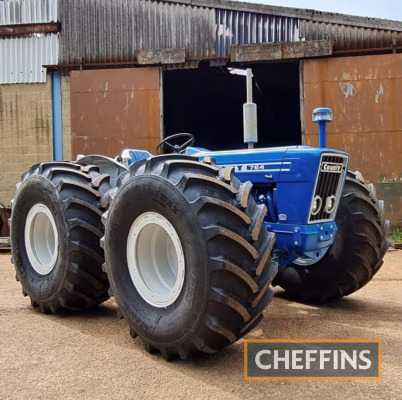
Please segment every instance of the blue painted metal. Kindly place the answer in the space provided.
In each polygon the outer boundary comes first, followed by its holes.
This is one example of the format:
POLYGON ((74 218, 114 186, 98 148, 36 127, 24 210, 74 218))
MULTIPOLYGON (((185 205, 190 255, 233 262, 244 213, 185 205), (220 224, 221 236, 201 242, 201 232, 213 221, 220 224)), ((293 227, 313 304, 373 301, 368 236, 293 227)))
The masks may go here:
POLYGON ((257 203, 266 205, 268 210, 264 222, 267 230, 276 233, 276 242, 275 255, 281 266, 288 265, 298 258, 303 257, 308 253, 310 258, 319 259, 334 242, 338 228, 334 219, 316 223, 309 223, 311 208, 322 156, 349 156, 344 152, 330 149, 305 146, 267 148, 224 151, 209 151, 202 148, 190 147, 186 149, 186 153, 196 156, 201 160, 207 157, 213 158, 218 166, 233 166, 237 177, 242 181, 250 181, 254 184, 252 194, 257 203))
POLYGON ((53 160, 63 160, 63 151, 62 128, 62 109, 61 86, 61 75, 56 71, 52 71, 52 115, 53 137, 53 160))
POLYGON ((295 224, 307 224, 317 175, 322 154, 339 154, 346 155, 348 154, 337 150, 315 148, 308 146, 295 146, 291 147, 282 147, 245 150, 205 152, 193 153, 191 148, 188 153, 196 155, 201 159, 208 156, 214 159, 219 166, 234 165, 236 176, 242 181, 251 181, 256 189, 263 188, 265 194, 269 190, 277 189, 273 200, 277 204, 276 211, 279 219, 282 223, 295 224))
POLYGON ((324 121, 320 121, 319 124, 319 146, 322 148, 326 148, 327 144, 326 139, 326 122, 324 121))
POLYGON ((264 223, 268 231, 275 232, 276 236, 276 247, 279 252, 278 253, 279 261, 280 265, 287 265, 299 257, 303 256, 304 252, 319 252, 324 250, 332 245, 335 239, 338 228, 334 221, 324 223, 307 225, 298 224, 272 223, 264 223))
POLYGON ((134 163, 141 160, 146 159, 152 156, 149 152, 145 150, 127 149, 123 151, 122 156, 123 160, 127 166, 129 166, 134 163))
POLYGON ((195 148, 188 148, 186 153, 198 156, 201 160, 205 157, 212 157, 218 166, 232 165, 235 169, 235 175, 242 181, 251 181, 253 185, 253 195, 257 202, 266 205, 268 210, 265 220, 265 227, 276 234, 276 255, 281 266, 287 265, 308 252, 315 252, 319 254, 333 244, 338 228, 334 220, 323 223, 309 224, 310 208, 312 204, 317 175, 319 171, 322 154, 347 155, 347 153, 336 150, 303 146, 237 150, 233 151, 206 151, 195 148))
POLYGON ((326 148, 326 125, 328 122, 332 122, 332 118, 333 114, 332 109, 325 107, 320 107, 322 108, 317 108, 313 110, 312 114, 312 118, 314 123, 318 123, 319 127, 319 147, 322 148, 326 148))

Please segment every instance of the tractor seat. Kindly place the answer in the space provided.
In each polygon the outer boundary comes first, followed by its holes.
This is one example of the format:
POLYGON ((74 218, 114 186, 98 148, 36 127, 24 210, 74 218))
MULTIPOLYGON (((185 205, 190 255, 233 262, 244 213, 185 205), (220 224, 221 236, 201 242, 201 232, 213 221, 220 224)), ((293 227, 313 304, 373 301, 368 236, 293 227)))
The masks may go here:
POLYGON ((152 157, 152 154, 145 150, 129 149, 127 149, 122 152, 122 155, 123 163, 129 166, 134 163, 138 161, 152 157))

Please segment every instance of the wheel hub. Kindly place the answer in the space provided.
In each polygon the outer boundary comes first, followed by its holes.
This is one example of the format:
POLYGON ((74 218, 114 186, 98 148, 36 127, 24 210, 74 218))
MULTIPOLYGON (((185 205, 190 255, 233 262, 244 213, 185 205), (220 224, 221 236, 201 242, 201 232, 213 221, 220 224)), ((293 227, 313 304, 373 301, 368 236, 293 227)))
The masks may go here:
POLYGON ((184 254, 180 239, 175 229, 169 221, 159 213, 153 212, 147 212, 136 218, 129 231, 126 250, 128 267, 131 279, 138 292, 144 300, 153 306, 161 308, 166 307, 174 303, 179 296, 183 286, 185 274, 185 263, 184 254))
POLYGON ((32 206, 27 215, 24 234, 27 254, 30 262, 34 270, 41 275, 46 275, 52 271, 56 263, 58 254, 58 234, 54 218, 49 208, 42 203, 38 203, 32 206))
POLYGON ((308 252, 305 252, 303 256, 298 258, 292 262, 294 263, 294 264, 307 267, 315 264, 323 258, 327 252, 329 248, 308 252))

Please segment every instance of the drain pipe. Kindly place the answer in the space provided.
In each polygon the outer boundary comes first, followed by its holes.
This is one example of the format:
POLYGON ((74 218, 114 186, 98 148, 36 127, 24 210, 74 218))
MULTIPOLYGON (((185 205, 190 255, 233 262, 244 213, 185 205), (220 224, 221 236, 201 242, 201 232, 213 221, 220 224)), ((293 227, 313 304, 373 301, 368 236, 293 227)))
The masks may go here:
POLYGON ((246 73, 247 97, 247 102, 243 106, 243 112, 244 134, 244 143, 247 143, 249 149, 254 149, 254 143, 257 143, 258 139, 257 116, 257 104, 253 103, 252 80, 252 70, 249 68, 247 68, 246 73))
POLYGON ((52 117, 53 139, 53 160, 63 160, 63 149, 62 126, 62 110, 61 81, 61 77, 57 70, 56 70, 51 73, 52 81, 52 117))

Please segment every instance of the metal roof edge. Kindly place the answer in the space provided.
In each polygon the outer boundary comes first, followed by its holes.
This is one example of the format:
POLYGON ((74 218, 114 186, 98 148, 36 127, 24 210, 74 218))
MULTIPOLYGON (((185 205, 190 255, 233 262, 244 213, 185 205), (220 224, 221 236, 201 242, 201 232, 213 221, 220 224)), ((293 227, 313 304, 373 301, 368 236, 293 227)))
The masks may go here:
POLYGON ((169 3, 179 3, 195 6, 222 9, 227 9, 231 10, 273 15, 278 16, 284 16, 302 19, 309 21, 354 26, 384 30, 398 31, 402 31, 402 21, 393 20, 370 17, 366 17, 322 11, 311 9, 304 9, 289 7, 267 5, 265 4, 240 2, 227 0, 158 0, 169 3))

